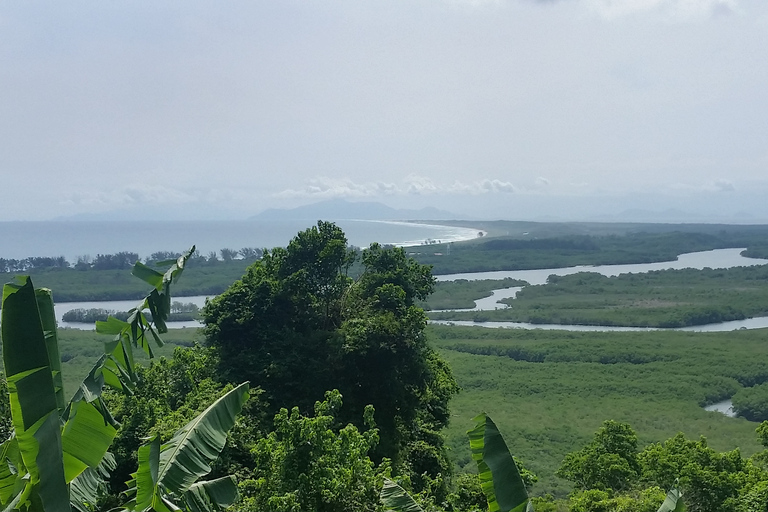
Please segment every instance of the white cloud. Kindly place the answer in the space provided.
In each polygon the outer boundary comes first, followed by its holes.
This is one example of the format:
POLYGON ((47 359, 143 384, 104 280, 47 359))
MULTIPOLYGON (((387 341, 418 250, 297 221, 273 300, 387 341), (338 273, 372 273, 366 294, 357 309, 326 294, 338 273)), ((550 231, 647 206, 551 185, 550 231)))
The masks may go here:
POLYGON ((736 189, 731 181, 723 179, 718 179, 713 182, 710 189, 715 191, 722 192, 732 192, 736 190, 736 189))
POLYGON ((516 193, 520 191, 513 183, 494 179, 485 179, 468 183, 457 180, 449 184, 436 183, 430 178, 423 176, 412 174, 405 177, 400 184, 380 182, 357 183, 349 179, 333 179, 326 177, 320 177, 309 180, 304 188, 292 189, 287 189, 273 195, 278 198, 349 198, 374 197, 392 195, 438 195, 469 194, 476 195, 492 193, 516 193))
POLYGON ((612 19, 643 12, 656 12, 661 14, 669 20, 678 21, 707 18, 714 16, 719 16, 732 13, 738 10, 738 0, 584 0, 587 6, 598 13, 602 17, 606 19, 612 19))
POLYGON ((396 184, 382 182, 356 183, 349 179, 334 179, 326 177, 320 177, 309 180, 304 188, 296 189, 286 189, 273 196, 280 198, 293 198, 310 197, 327 198, 350 197, 369 197, 383 195, 390 195, 399 193, 399 189, 396 184))

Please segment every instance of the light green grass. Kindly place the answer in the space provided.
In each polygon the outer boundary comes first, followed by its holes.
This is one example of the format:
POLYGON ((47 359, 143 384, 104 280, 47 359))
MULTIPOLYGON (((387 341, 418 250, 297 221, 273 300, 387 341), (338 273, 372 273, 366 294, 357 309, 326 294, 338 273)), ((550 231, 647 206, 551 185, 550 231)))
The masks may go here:
POLYGON ((568 483, 553 476, 565 454, 583 447, 605 419, 629 422, 638 432, 641 446, 667 439, 681 431, 691 438, 706 436, 711 446, 721 451, 739 447, 746 456, 760 449, 754 431, 758 423, 726 417, 719 413, 703 411, 701 404, 728 397, 743 385, 768 380, 768 334, 765 330, 707 334, 672 332, 631 333, 577 333, 554 331, 507 330, 430 326, 430 339, 449 363, 462 390, 451 402, 452 420, 446 434, 458 467, 469 470, 473 468, 465 433, 472 425, 471 418, 482 411, 487 412, 499 426, 512 452, 541 477, 535 493, 552 492, 562 496, 568 489, 568 483))

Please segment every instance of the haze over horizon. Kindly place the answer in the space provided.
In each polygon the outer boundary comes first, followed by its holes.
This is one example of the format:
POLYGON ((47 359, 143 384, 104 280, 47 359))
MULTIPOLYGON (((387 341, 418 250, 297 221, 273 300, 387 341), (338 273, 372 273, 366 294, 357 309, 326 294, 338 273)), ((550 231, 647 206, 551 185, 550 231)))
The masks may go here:
POLYGON ((103 218, 243 219, 269 208, 291 208, 330 199, 379 202, 394 208, 418 209, 429 206, 474 219, 549 220, 636 220, 640 221, 768 223, 768 3, 756 0, 449 0, 229 2, 34 2, 10 1, 0 3, 0 163, 4 193, 0 221, 96 216, 103 218))

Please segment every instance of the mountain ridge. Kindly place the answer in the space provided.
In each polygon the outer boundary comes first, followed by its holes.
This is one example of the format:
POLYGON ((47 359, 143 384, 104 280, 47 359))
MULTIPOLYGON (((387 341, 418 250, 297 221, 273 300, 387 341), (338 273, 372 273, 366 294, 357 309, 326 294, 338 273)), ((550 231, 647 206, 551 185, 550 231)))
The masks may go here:
POLYGON ((396 209, 379 202, 353 202, 340 199, 332 199, 288 209, 270 208, 248 218, 248 220, 271 220, 275 219, 308 220, 326 219, 331 220, 451 220, 459 217, 450 212, 432 207, 427 207, 419 209, 396 209))

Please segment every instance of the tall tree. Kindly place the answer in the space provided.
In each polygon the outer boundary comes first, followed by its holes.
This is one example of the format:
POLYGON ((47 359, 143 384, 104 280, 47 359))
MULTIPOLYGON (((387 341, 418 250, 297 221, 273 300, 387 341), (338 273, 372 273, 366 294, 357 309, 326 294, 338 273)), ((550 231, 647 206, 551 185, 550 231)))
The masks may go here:
POLYGON ((335 415, 340 424, 352 423, 361 428, 365 405, 373 404, 381 439, 375 458, 387 457, 418 475, 426 471, 435 477, 450 472, 439 431, 448 421, 447 401, 457 388, 449 369, 425 342, 426 318, 422 309, 414 304, 431 293, 434 283, 430 268, 408 258, 402 249, 374 245, 362 252, 362 274, 356 282, 347 275, 357 253, 349 248, 343 231, 332 223, 322 222, 300 233, 284 248, 264 252, 263 258, 249 267, 244 277, 207 305, 203 312, 207 342, 218 355, 220 378, 230 382, 249 380, 261 386, 274 414, 281 408, 297 406, 302 414, 311 414, 315 402, 322 399, 326 390, 338 389, 344 397, 344 409, 335 415))

